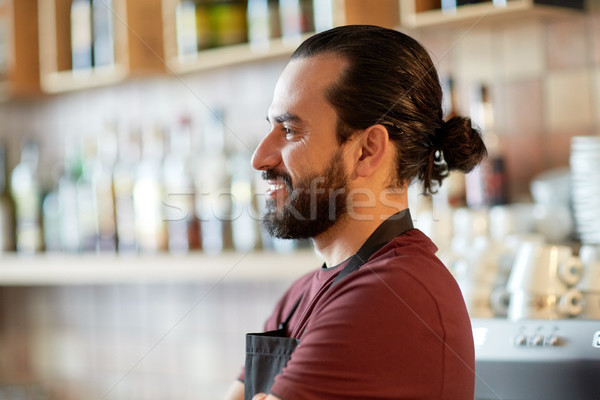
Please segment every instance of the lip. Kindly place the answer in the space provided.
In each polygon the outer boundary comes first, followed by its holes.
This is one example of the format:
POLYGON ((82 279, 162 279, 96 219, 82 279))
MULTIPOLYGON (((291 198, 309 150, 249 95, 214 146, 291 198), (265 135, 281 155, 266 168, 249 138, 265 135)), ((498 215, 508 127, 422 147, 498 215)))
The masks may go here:
POLYGON ((268 183, 268 187, 265 193, 267 197, 274 198, 278 197, 287 193, 287 187, 285 183, 281 180, 268 180, 267 183, 268 183))

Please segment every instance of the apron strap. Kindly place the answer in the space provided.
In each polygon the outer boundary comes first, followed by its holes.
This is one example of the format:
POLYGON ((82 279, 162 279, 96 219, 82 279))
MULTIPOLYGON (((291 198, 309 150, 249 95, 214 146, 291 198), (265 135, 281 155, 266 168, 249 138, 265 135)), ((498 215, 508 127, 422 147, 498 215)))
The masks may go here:
POLYGON ((295 304, 286 318, 283 322, 278 325, 278 329, 282 329, 285 330, 291 319, 298 307, 303 297, 304 293, 302 293, 295 304))
POLYGON ((401 235, 407 231, 413 229, 412 219, 408 208, 393 215, 384 221, 373 233, 357 252, 352 256, 347 264, 341 272, 336 277, 330 287, 332 287, 348 275, 357 270, 374 254, 394 238, 401 235))

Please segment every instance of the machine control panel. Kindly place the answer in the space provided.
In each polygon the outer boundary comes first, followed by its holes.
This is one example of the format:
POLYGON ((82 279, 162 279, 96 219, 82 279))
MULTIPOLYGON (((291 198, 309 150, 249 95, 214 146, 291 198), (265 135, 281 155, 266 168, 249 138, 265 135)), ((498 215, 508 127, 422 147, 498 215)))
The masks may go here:
POLYGON ((559 346, 565 342, 555 333, 553 333, 546 335, 542 333, 536 333, 529 335, 522 333, 517 335, 514 339, 514 345, 517 347, 554 347, 559 346))
POLYGON ((583 359, 600 359, 600 321, 570 320, 535 320, 513 321, 497 319, 472 319, 476 355, 477 359, 513 359, 546 361, 550 359, 568 359, 576 357, 583 359))

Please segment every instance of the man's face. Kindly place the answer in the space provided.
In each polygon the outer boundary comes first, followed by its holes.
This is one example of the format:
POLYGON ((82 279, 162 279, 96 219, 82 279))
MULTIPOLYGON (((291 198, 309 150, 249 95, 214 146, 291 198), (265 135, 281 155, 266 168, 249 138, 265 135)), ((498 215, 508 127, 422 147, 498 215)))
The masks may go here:
POLYGON ((319 56, 293 60, 288 64, 277 83, 267 118, 272 128, 255 151, 252 162, 254 168, 263 171, 263 177, 270 183, 266 194, 267 212, 264 222, 270 233, 276 237, 293 238, 314 237, 330 228, 345 213, 345 199, 348 192, 348 181, 342 147, 338 144, 336 136, 336 113, 325 97, 325 91, 340 75, 345 65, 342 59, 332 56, 319 56))

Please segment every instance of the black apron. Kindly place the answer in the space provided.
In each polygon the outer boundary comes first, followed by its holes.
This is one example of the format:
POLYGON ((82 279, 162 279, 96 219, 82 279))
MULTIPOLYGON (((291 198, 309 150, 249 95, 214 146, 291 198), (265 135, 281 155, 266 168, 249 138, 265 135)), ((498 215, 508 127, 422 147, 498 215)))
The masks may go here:
MULTIPOLYGON (((260 333, 247 333, 246 340, 245 378, 244 380, 245 392, 244 400, 250 400, 258 393, 268 393, 274 381, 275 376, 280 373, 288 361, 291 355, 300 342, 299 339, 286 337, 287 326, 301 301, 301 296, 284 321, 280 323, 277 330, 260 333)), ((336 277, 330 287, 333 286, 350 273, 357 270, 375 253, 394 238, 413 228, 411 217, 408 208, 392 216, 383 222, 373 233, 356 254, 352 256, 344 268, 336 277)))

